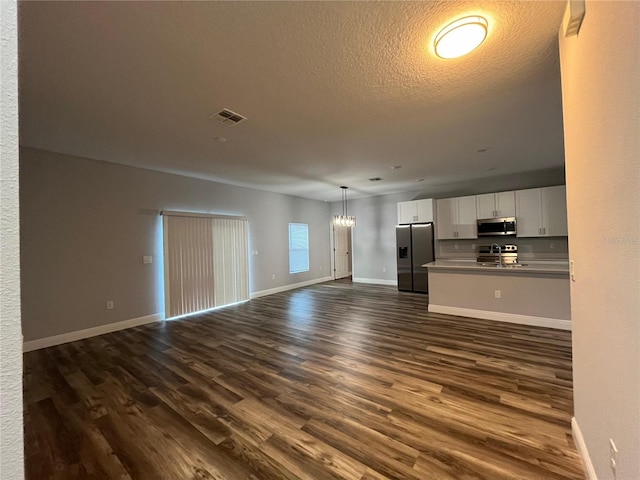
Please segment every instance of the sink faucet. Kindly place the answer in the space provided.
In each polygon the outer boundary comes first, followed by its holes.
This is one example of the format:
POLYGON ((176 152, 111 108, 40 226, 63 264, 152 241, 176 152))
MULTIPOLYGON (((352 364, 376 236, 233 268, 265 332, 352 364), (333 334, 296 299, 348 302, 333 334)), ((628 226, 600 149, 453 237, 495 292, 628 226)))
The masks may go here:
POLYGON ((499 257, 498 258, 498 266, 501 267, 502 265, 502 259, 501 246, 496 243, 494 243, 491 245, 491 249, 493 252, 493 246, 497 247, 499 257))

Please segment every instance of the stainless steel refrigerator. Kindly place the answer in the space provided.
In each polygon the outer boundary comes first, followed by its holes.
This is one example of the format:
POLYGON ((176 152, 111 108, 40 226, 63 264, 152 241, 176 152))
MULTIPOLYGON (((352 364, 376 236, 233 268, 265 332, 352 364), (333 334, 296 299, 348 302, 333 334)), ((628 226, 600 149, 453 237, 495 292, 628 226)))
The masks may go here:
POLYGON ((396 228, 398 289, 402 291, 410 291, 424 293, 428 293, 428 278, 427 269, 421 265, 434 261, 434 232, 433 223, 429 223, 398 225, 396 228))

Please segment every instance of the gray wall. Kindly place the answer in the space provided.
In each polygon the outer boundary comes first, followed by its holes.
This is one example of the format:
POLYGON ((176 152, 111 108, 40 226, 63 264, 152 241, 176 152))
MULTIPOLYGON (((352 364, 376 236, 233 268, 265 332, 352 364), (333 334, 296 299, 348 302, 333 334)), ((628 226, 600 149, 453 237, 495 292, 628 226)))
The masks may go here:
POLYGON ((249 218, 250 249, 259 253, 250 257, 250 288, 252 293, 324 277, 330 275, 329 207, 327 203, 271 193, 22 147, 20 154, 21 250, 23 333, 27 341, 160 313, 163 309, 161 219, 157 212, 163 209, 241 215, 249 218), (292 275, 288 273, 288 222, 308 223, 310 238, 310 272, 292 275), (150 266, 142 263, 142 255, 152 255, 154 260, 150 266), (113 300, 116 308, 106 311, 105 300, 113 300))
POLYGON ((602 480, 615 478, 609 463, 609 439, 613 439, 618 446, 617 480, 640 479, 640 88, 640 2, 604 2, 587 0, 585 17, 578 36, 566 38, 560 34, 560 47, 566 154, 569 238, 570 257, 575 263, 575 282, 571 282, 571 293, 575 416, 598 478, 602 480))
POLYGON ((18 191, 18 72, 17 49, 17 2, 13 0, 3 0, 0 4, 0 62, 2 66, 0 86, 0 214, 0 297, 0 392, 1 397, 0 428, 0 475, 3 480, 19 480, 24 479, 22 373, 22 346, 20 322, 19 220, 18 191))

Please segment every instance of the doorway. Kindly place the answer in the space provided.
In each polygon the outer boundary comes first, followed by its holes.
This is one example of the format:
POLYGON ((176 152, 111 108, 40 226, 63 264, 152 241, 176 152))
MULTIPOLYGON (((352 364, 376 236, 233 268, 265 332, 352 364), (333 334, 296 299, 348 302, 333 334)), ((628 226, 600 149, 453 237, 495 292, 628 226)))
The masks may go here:
POLYGON ((333 253, 332 257, 333 269, 333 276, 334 280, 348 277, 352 275, 352 234, 351 227, 345 226, 333 225, 333 237, 333 253))

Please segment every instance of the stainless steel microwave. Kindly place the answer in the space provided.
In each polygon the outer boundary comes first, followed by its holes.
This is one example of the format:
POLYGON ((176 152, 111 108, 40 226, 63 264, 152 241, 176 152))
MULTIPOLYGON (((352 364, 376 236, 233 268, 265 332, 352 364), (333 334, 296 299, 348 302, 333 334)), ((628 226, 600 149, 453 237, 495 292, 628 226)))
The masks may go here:
POLYGON ((517 232, 516 225, 516 217, 500 217, 502 218, 478 219, 477 222, 477 236, 515 236, 517 232))

